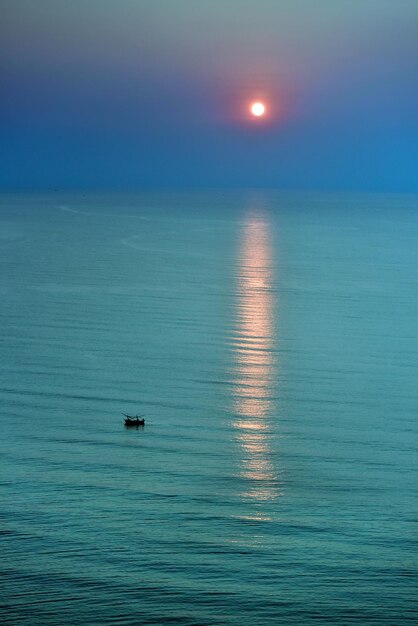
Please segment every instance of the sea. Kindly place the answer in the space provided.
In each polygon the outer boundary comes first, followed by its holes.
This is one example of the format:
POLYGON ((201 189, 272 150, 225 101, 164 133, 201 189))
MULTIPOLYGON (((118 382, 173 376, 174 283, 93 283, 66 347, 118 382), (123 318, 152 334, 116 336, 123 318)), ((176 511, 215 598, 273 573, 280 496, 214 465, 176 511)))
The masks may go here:
POLYGON ((1 568, 0 623, 14 626, 175 625, 179 626, 386 625, 418 624, 418 196, 407 195, 293 192, 262 190, 160 191, 133 193, 8 193, 0 196, 0 288, 1 568), (125 428, 123 413, 145 415, 144 428, 125 428))

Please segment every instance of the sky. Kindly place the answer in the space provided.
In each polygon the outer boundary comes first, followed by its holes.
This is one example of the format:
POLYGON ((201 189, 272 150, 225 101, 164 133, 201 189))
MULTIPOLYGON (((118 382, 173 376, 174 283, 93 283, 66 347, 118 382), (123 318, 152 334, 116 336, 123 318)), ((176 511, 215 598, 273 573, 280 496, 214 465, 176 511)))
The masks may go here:
POLYGON ((0 0, 0 189, 125 189, 171 187, 257 187, 418 192, 418 0, 0 0), (249 119, 248 106, 255 99, 266 103, 267 115, 261 120, 249 119))

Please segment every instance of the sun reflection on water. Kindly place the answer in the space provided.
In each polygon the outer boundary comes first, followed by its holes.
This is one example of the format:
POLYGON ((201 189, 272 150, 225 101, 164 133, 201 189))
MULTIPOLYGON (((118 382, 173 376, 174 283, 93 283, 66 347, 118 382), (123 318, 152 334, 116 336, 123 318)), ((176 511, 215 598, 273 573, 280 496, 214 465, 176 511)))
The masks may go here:
POLYGON ((259 502, 276 499, 281 494, 281 484, 272 460, 271 439, 271 421, 273 410, 273 392, 276 373, 274 331, 274 306, 272 288, 273 276, 271 240, 267 221, 262 215, 250 215, 244 223, 238 261, 236 327, 233 339, 234 374, 233 379, 233 402, 235 418, 233 425, 240 448, 240 476, 246 484, 241 496, 259 502))

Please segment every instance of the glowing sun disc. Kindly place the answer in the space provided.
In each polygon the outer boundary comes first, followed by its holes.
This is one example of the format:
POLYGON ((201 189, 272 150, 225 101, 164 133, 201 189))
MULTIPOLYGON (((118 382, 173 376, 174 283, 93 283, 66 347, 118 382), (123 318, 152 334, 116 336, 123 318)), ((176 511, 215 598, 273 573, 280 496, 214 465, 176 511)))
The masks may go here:
POLYGON ((251 106, 251 113, 256 117, 260 117, 264 115, 265 111, 265 107, 263 103, 261 102, 254 102, 251 106))

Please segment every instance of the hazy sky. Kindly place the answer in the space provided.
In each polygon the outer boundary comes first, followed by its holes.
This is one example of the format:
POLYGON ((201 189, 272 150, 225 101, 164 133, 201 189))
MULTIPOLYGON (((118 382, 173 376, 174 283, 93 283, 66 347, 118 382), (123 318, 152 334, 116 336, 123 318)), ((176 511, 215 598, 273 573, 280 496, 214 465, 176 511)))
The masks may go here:
POLYGON ((129 188, 169 186, 257 186, 418 191, 418 0, 0 0, 0 188, 102 187, 129 188), (256 122, 247 118, 247 105, 254 98, 264 98, 269 110, 268 119, 256 122))

